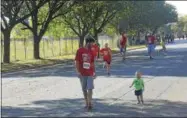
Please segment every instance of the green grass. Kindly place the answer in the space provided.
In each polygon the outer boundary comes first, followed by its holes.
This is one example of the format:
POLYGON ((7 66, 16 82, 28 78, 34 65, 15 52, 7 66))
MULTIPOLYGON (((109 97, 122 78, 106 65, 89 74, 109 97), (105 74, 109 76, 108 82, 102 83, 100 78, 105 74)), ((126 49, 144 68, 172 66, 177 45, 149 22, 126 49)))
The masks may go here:
MULTIPOLYGON (((56 56, 52 57, 38 60, 28 60, 13 62, 9 64, 2 63, 2 66, 1 71, 4 72, 10 72, 20 70, 35 68, 46 66, 57 64, 67 63, 68 62, 72 62, 75 56, 75 54, 70 54, 72 55, 56 56)), ((146 46, 144 45, 139 45, 137 46, 130 46, 126 49, 129 50, 143 48, 146 46)), ((115 48, 112 50, 114 55, 114 53, 119 53, 119 49, 117 48, 115 48)))
MULTIPOLYGON (((75 54, 75 53, 78 48, 78 40, 61 40, 61 42, 60 42, 56 40, 52 42, 53 41, 45 41, 43 39, 40 43, 40 54, 41 58, 46 58, 60 56, 75 54)), ((10 60, 11 62, 27 60, 32 60, 33 58, 33 41, 28 41, 26 42, 26 46, 24 45, 24 41, 16 41, 12 40, 10 44, 10 60), (26 54, 25 51, 25 46, 26 48, 26 54)), ((116 41, 107 39, 105 40, 100 40, 99 42, 101 46, 101 47, 107 42, 112 49, 115 49, 117 44, 116 41)), ((1 55, 3 55, 3 46, 1 49, 1 55)), ((3 56, 1 56, 1 63, 3 59, 3 56)))

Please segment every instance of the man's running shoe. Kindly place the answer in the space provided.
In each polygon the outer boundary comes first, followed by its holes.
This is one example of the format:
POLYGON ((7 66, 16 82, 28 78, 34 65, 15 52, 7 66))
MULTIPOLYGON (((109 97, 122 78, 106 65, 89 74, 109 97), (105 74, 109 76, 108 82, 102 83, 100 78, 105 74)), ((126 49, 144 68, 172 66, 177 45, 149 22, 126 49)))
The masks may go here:
POLYGON ((89 106, 87 107, 88 111, 92 110, 92 106, 89 106))
POLYGON ((153 59, 150 55, 150 59, 152 60, 153 59))

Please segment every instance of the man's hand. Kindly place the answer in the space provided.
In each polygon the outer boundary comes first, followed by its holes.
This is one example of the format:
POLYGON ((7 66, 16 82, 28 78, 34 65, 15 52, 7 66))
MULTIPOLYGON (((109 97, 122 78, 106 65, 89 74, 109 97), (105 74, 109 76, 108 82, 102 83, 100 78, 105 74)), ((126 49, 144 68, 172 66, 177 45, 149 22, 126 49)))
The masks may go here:
POLYGON ((83 76, 79 73, 77 73, 78 78, 81 78, 83 76))
POLYGON ((96 79, 97 77, 95 73, 94 72, 93 79, 96 79))

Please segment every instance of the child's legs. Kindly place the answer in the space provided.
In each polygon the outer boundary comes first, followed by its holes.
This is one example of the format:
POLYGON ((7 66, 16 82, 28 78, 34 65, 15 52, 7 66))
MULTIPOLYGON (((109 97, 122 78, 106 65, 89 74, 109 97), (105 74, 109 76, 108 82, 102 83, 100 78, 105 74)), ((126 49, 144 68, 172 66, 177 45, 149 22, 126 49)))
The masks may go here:
POLYGON ((140 103, 140 96, 137 96, 138 103, 140 103))
POLYGON ((140 97, 141 102, 144 103, 143 96, 143 94, 141 94, 140 97))
POLYGON ((107 73, 110 73, 110 62, 106 62, 107 68, 107 73))
POLYGON ((135 90, 135 94, 137 97, 138 103, 140 103, 140 90, 135 90))

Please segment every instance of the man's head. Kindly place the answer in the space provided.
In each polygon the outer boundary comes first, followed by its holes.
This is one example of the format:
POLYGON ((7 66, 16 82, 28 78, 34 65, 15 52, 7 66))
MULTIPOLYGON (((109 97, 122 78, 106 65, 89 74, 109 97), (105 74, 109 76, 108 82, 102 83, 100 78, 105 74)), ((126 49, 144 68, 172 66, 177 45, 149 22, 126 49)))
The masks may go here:
POLYGON ((85 39, 86 43, 85 47, 90 48, 91 48, 92 43, 96 42, 95 41, 95 39, 91 36, 87 36, 85 39))
POLYGON ((124 36, 126 36, 125 30, 122 34, 122 36, 126 37, 124 36))
POLYGON ((108 43, 105 43, 105 48, 108 48, 108 43))

